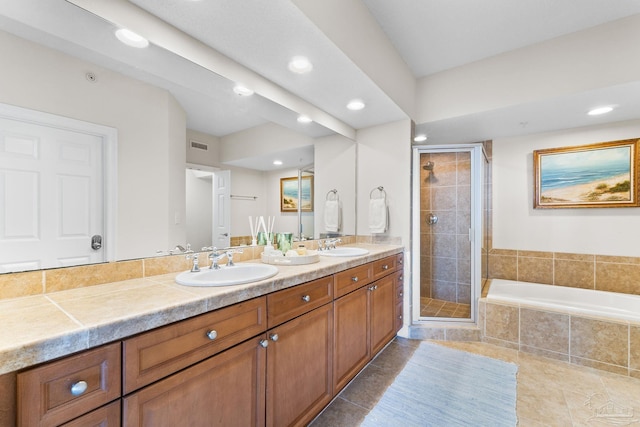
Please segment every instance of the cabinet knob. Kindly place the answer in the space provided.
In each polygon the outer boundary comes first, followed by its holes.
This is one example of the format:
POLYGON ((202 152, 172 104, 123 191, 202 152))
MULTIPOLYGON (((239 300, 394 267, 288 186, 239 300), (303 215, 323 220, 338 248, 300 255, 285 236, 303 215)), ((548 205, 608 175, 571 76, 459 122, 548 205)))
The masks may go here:
POLYGON ((269 343, 268 340, 264 339, 259 342, 260 347, 267 348, 269 343))
POLYGON ((354 276, 350 279, 354 282, 357 282, 358 281, 358 277, 357 276, 354 276))
POLYGON ((72 384, 70 390, 71 394, 74 396, 79 396, 86 392, 88 386, 87 382, 83 381, 79 381, 77 382, 72 384))
POLYGON ((377 285, 375 285, 368 288, 370 291, 373 291, 377 289, 378 288, 377 285))
POLYGON ((399 277, 399 281, 403 281, 403 275, 400 275, 399 277))
POLYGON ((388 270, 389 266, 388 268, 388 264, 387 266, 386 264, 382 266, 383 271, 384 270, 388 270))
POLYGON ((302 295, 302 300, 305 302, 310 302, 311 298, 310 295, 304 295, 303 297, 302 295))
POLYGON ((403 297, 403 292, 400 292, 399 295, 401 297, 403 297))
POLYGON ((206 334, 207 337, 211 340, 215 340, 217 337, 217 331, 213 330, 209 330, 206 334))
POLYGON ((270 334, 269 337, 272 341, 276 342, 279 338, 278 334, 270 334))

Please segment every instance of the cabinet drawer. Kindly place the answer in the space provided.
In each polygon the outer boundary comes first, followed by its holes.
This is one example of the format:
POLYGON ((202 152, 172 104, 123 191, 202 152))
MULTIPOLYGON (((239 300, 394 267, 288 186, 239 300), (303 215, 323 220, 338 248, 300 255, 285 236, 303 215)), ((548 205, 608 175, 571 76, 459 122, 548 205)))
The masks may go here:
POLYGON ((276 292, 267 296, 268 327, 270 328, 280 324, 332 301, 333 299, 333 277, 329 276, 314 281, 276 292))
POLYGON ((349 269, 334 275, 334 293, 336 299, 359 288, 373 281, 373 273, 371 264, 364 265, 349 269))
POLYGON ((18 401, 18 425, 23 426, 57 426, 116 399, 120 396, 121 376, 121 343, 113 343, 28 370, 18 374, 17 379, 18 401))
POLYGON ((397 270, 398 268, 398 259, 396 255, 387 257, 377 261, 372 262, 372 266, 373 270, 374 280, 376 280, 384 276, 397 270))
POLYGON ((120 399, 108 405, 104 406, 61 426, 62 427, 121 427, 121 406, 120 399))
POLYGON ((143 386, 162 378, 265 331, 266 327, 266 297, 260 297, 154 330, 124 341, 124 393, 126 394, 143 386))

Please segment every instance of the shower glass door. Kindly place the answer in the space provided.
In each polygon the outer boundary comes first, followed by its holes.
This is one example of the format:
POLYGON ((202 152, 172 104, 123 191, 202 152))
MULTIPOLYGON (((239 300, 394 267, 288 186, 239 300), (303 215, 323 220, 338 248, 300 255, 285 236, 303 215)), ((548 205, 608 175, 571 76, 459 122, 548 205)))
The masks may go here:
POLYGON ((413 255, 414 281, 413 318, 420 321, 441 320, 464 322, 475 322, 477 297, 479 291, 481 256, 481 219, 482 168, 479 164, 483 159, 481 145, 439 147, 428 146, 414 147, 413 166, 414 175, 413 202, 414 210, 413 255))

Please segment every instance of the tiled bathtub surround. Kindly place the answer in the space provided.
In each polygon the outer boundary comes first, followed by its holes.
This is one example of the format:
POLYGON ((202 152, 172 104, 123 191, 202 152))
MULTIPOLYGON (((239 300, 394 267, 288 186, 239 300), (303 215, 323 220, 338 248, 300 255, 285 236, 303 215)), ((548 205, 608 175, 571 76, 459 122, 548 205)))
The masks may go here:
POLYGON ((502 249, 491 249, 489 253, 489 278, 496 278, 555 285, 633 294, 640 294, 640 257, 628 257, 529 251, 502 249))
POLYGON ((490 343, 579 365, 591 367, 633 377, 640 378, 640 324, 626 321, 614 321, 606 319, 538 309, 522 305, 489 302, 483 298, 480 302, 481 324, 483 340, 490 343))
MULTIPOLYGON (((0 274, 0 300, 4 299, 24 297, 108 283, 172 273, 190 269, 192 262, 183 254, 170 256, 164 256, 106 263, 62 268, 16 273, 0 274)), ((244 253, 234 255, 234 261, 245 261, 259 258, 265 247, 261 246, 252 247, 240 247, 244 253)), ((370 239, 353 236, 342 237, 342 244, 365 243, 371 243, 370 239)), ((199 256, 199 262, 201 267, 209 265, 208 252, 201 252, 199 256)), ((302 242, 309 249, 317 249, 317 241, 311 240, 302 242)), ((227 263, 224 259, 221 264, 227 263)))

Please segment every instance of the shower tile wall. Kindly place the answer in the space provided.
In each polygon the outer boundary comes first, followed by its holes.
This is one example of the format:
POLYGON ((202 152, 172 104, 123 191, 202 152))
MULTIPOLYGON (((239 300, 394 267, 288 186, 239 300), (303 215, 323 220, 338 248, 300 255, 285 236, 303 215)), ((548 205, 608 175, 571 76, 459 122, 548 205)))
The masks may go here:
POLYGON ((470 243, 468 238, 470 225, 471 181, 471 165, 470 152, 459 153, 426 153, 421 155, 421 194, 421 297, 425 297, 458 303, 469 303, 471 286, 470 265, 470 243), (432 213, 438 217, 438 222, 432 225, 428 225, 428 216, 432 213), (430 160, 434 165, 431 171, 424 168, 430 160))

